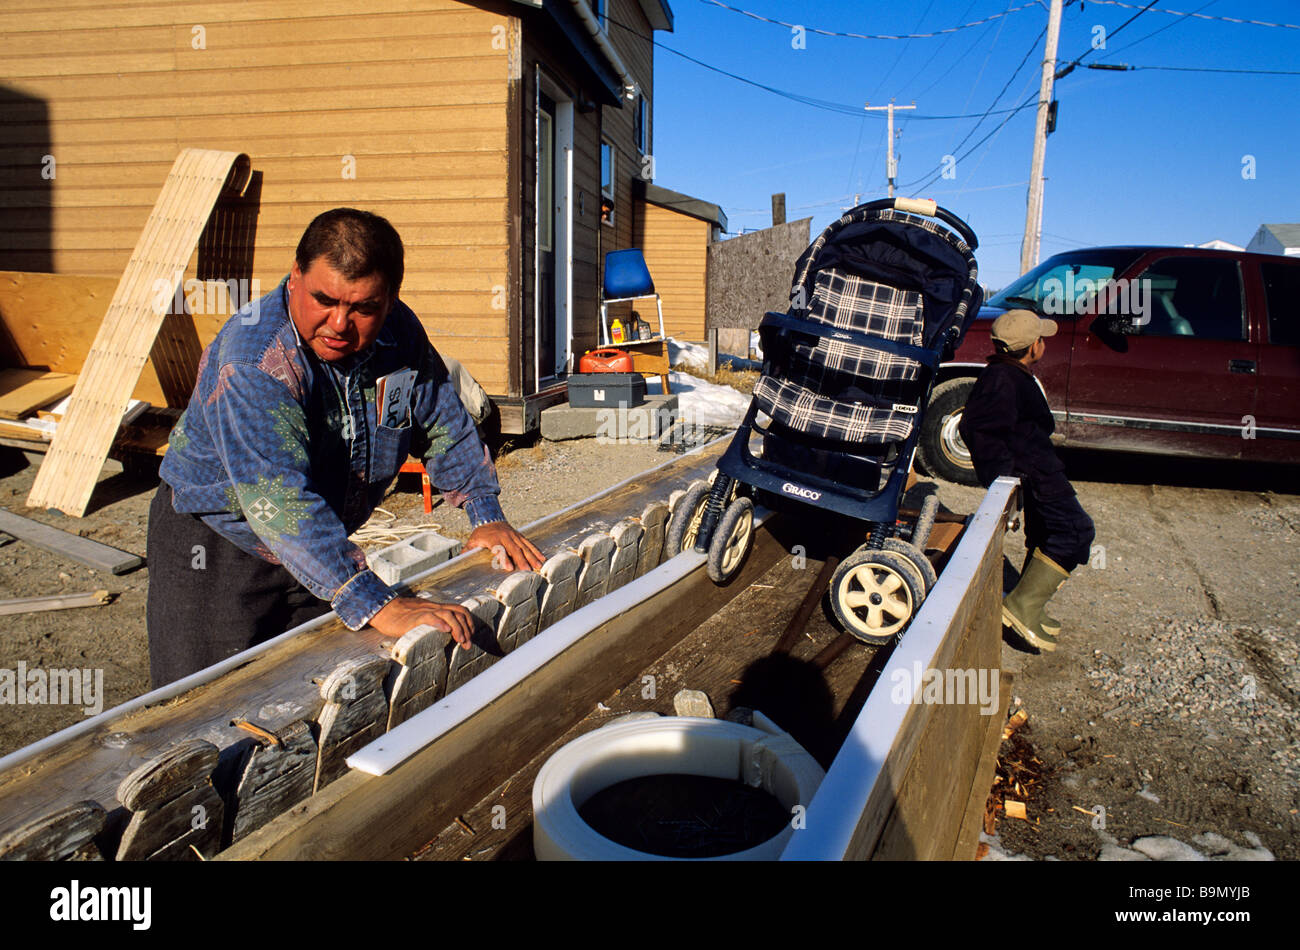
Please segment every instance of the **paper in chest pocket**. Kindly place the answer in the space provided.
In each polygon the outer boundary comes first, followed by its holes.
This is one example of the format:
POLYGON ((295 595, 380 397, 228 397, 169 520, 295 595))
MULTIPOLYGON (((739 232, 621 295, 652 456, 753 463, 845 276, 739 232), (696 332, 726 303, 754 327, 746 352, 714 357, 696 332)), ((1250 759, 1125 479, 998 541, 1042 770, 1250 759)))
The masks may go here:
POLYGON ((407 424, 411 403, 411 398, 417 374, 414 370, 404 370, 389 374, 379 379, 376 384, 376 403, 378 407, 378 423, 391 428, 398 428, 407 424))

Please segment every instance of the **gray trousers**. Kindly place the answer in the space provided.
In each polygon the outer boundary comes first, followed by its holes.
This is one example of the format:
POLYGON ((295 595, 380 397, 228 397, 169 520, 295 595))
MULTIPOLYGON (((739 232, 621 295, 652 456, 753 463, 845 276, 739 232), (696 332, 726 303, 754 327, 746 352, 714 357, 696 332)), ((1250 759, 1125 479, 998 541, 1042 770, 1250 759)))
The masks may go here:
POLYGON ((151 681, 155 689, 215 663, 329 611, 329 604, 315 597, 284 568, 247 553, 213 531, 195 515, 178 513, 173 507, 171 486, 162 481, 151 505, 147 541, 149 580, 146 617, 149 640, 151 681))

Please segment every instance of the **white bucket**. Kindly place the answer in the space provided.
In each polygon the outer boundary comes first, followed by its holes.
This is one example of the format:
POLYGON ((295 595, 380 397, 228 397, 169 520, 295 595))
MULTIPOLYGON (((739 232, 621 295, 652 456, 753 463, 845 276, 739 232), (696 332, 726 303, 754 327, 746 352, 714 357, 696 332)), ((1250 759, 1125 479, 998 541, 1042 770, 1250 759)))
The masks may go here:
MULTIPOLYGON (((739 781, 770 793, 793 818, 783 831, 755 847, 709 860, 775 860, 795 831, 794 818, 806 808, 825 774, 821 766, 790 736, 774 727, 769 731, 715 719, 666 717, 613 723, 578 738, 557 751, 541 768, 533 787, 534 851, 538 860, 678 860, 625 847, 596 832, 580 815, 578 809, 596 793, 628 779, 667 774, 697 775, 739 781)), ((755 722, 771 724, 758 714, 755 722)))

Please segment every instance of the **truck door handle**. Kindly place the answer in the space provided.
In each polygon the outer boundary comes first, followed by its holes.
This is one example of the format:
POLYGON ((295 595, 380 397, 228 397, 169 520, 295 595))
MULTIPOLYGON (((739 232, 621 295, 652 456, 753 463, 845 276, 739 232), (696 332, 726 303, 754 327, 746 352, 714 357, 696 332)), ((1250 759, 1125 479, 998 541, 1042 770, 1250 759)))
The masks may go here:
POLYGON ((1249 360, 1233 359, 1229 361, 1229 369, 1230 373, 1255 374, 1257 370, 1255 361, 1249 360))

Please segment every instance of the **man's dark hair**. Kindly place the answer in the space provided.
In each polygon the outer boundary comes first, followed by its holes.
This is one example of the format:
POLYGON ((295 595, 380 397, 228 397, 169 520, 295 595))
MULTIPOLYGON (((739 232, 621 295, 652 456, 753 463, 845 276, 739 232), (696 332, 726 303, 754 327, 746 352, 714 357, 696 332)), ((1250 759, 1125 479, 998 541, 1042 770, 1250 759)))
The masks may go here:
POLYGON ((404 273, 404 252, 400 237, 387 219, 373 213, 349 208, 337 208, 318 215, 308 226, 297 246, 295 257, 299 270, 305 273, 316 259, 322 258, 348 281, 363 279, 377 273, 384 279, 386 292, 394 296, 399 292, 404 273))
POLYGON ((1011 350, 1007 348, 1000 342, 994 340, 995 351, 996 355, 1003 356, 1018 360, 1027 355, 1033 344, 1016 350, 1011 350))

